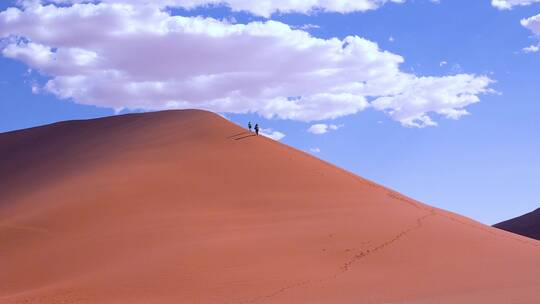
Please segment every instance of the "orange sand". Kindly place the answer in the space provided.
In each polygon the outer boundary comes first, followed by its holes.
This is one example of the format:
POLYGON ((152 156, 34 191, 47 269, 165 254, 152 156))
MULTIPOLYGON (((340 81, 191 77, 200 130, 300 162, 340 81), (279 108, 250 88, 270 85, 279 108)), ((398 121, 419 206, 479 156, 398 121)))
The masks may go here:
POLYGON ((32 129, 0 134, 0 303, 218 303, 222 304, 265 303, 293 304, 390 303, 540 303, 540 242, 495 229, 463 217, 422 204, 287 146, 263 137, 247 136, 245 130, 212 113, 190 110, 119 116, 95 120, 66 122, 32 129))

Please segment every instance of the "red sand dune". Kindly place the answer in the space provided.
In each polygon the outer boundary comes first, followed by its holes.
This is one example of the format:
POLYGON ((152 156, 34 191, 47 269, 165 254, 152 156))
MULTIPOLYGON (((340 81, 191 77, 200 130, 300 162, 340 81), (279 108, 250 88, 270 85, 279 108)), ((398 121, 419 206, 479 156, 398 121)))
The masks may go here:
POLYGON ((494 227, 511 232, 535 239, 540 241, 540 208, 536 209, 536 210, 518 217, 499 223, 494 225, 494 227))
POLYGON ((72 121, 0 135, 0 303, 275 303, 286 304, 319 303, 540 303, 540 242, 483 225, 470 219, 425 205, 333 166, 309 155, 263 137, 248 136, 243 129, 214 114, 192 110, 129 115, 84 121, 72 121))

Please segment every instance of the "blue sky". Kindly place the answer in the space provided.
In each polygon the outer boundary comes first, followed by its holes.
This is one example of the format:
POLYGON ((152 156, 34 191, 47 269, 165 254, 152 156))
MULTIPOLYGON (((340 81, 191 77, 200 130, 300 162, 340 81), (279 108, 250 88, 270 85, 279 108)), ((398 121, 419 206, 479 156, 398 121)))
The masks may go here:
MULTIPOLYGON (((247 93, 242 97, 252 113, 240 114, 243 103, 221 112, 234 122, 244 125, 249 121, 257 121, 265 128, 284 133, 281 141, 424 202, 468 216, 487 224, 492 224, 540 207, 540 122, 538 72, 540 68, 540 52, 525 53, 523 48, 539 43, 534 31, 523 26, 519 21, 540 14, 540 3, 503 10, 495 8, 488 0, 442 0, 438 2, 415 0, 400 4, 388 3, 369 11, 307 13, 303 11, 273 15, 269 18, 294 28, 304 28, 314 37, 327 41, 332 38, 344 39, 348 36, 357 36, 378 44, 380 49, 402 57, 405 61, 399 65, 400 72, 420 78, 424 76, 441 77, 456 75, 483 75, 492 80, 487 91, 473 93, 481 102, 468 102, 463 108, 471 114, 449 120, 437 106, 440 92, 426 93, 436 110, 426 112, 437 125, 419 128, 407 124, 408 115, 393 114, 389 111, 408 107, 407 103, 388 109, 380 109, 375 106, 364 106, 383 94, 366 95, 366 102, 354 104, 354 114, 340 113, 328 118, 322 113, 330 107, 325 101, 313 100, 319 106, 309 118, 297 119, 294 113, 270 112, 254 106, 247 93), (312 124, 338 125, 337 129, 318 135, 307 132, 312 124)), ((0 45, 4 50, 4 56, 0 57, 0 133, 63 120, 99 117, 116 114, 111 107, 121 95, 101 95, 108 103, 84 98, 58 85, 55 91, 46 86, 47 82, 66 73, 46 63, 33 61, 17 53, 6 56, 5 48, 13 41, 13 35, 24 36, 15 43, 32 41, 33 37, 11 33, 0 45)), ((269 20, 256 12, 233 12, 230 8, 220 6, 191 9, 174 8, 169 10, 171 15, 211 17, 238 24, 269 20)), ((143 100, 133 108, 144 108, 146 92, 138 91, 135 97, 143 100)), ((1 11, 14 5, 14 1, 4 1, 0 6, 1 11)), ((269 58, 284 56, 279 51, 269 58)), ((120 113, 133 111, 128 107, 120 113)))

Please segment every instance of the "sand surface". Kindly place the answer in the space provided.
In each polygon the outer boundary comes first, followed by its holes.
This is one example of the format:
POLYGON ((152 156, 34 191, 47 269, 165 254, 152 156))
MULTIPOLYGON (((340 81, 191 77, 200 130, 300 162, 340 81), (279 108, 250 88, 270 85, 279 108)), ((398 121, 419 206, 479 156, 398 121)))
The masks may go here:
POLYGON ((512 219, 499 223, 494 225, 494 227, 525 236, 533 239, 540 240, 540 208, 534 211, 512 219))
POLYGON ((169 111, 62 123, 14 132, 0 134, 0 303, 203 303, 235 304, 252 303, 308 304, 411 303, 540 303, 540 242, 486 226, 474 221, 418 202, 267 138, 251 136, 243 129, 214 114, 201 111, 169 111))

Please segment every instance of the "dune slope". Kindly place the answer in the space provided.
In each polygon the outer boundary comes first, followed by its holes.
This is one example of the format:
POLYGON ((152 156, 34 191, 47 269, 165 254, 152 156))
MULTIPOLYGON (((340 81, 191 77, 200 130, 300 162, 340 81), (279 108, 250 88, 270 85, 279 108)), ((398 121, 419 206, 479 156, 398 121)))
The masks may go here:
POLYGON ((86 121, 74 121, 0 134, 0 303, 333 303, 538 303, 540 299, 540 242, 505 232, 418 202, 267 138, 251 136, 243 129, 214 114, 202 111, 189 110, 127 115, 86 121))
POLYGON ((499 223, 494 225, 494 227, 521 235, 538 240, 540 240, 540 208, 536 209, 536 210, 518 217, 499 223))

